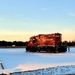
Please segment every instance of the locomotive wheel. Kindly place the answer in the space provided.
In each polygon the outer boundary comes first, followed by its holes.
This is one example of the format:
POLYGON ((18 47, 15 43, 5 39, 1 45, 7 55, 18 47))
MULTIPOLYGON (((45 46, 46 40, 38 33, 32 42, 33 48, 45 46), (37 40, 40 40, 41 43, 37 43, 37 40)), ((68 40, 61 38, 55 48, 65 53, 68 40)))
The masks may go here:
POLYGON ((53 53, 55 53, 55 48, 51 46, 50 47, 46 47, 46 52, 53 53))

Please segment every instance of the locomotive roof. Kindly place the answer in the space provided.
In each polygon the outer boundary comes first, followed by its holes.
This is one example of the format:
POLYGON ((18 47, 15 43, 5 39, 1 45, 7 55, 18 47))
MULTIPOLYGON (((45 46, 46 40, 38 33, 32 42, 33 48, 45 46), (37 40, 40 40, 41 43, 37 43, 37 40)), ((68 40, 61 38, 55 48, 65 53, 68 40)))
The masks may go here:
POLYGON ((39 36, 44 36, 55 35, 63 35, 60 33, 54 33, 50 34, 41 34, 34 36, 30 37, 33 38, 39 36))
POLYGON ((44 35, 63 35, 60 33, 54 33, 50 34, 39 34, 39 36, 44 35))

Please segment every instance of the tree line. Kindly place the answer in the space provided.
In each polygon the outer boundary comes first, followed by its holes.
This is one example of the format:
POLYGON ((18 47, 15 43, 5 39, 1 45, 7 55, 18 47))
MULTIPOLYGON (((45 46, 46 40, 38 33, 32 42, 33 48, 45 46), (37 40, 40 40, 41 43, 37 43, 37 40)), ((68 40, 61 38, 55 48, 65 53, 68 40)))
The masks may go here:
MULTIPOLYGON (((28 44, 27 40, 26 42, 20 41, 12 41, 14 42, 8 41, 6 41, 2 40, 4 41, 0 41, 0 46, 27 46, 27 42, 28 44)), ((62 44, 64 45, 71 46, 75 46, 75 41, 68 41, 70 42, 66 41, 63 41, 62 44)))
POLYGON ((75 41, 63 41, 62 44, 64 45, 71 46, 75 46, 75 41))
POLYGON ((0 42, 0 46, 26 46, 27 44, 27 42, 19 41, 12 41, 14 42, 8 41, 3 41, 5 40, 1 41, 0 42))

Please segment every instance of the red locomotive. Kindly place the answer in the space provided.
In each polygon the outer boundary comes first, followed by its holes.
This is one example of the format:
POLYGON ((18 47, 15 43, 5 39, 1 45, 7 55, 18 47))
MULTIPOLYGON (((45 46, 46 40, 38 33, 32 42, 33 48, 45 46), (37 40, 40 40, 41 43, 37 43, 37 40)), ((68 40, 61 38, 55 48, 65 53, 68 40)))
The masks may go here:
POLYGON ((51 34, 41 34, 36 36, 32 36, 29 41, 26 48, 26 51, 34 52, 38 52, 36 51, 41 52, 39 51, 51 52, 55 53, 56 52, 66 52, 67 51, 67 47, 63 45, 62 44, 62 34, 58 33, 55 33, 51 34))

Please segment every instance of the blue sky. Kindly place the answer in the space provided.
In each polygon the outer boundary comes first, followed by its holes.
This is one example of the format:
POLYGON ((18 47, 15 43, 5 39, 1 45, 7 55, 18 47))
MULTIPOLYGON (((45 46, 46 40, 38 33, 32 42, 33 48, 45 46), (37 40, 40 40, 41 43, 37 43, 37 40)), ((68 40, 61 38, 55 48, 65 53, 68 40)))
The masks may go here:
POLYGON ((62 33, 63 37, 62 39, 65 40, 75 40, 74 38, 75 32, 75 0, 0 0, 0 40, 5 40, 12 41, 14 40, 25 41, 29 39, 29 37, 35 35, 40 34, 44 33, 43 34, 59 32, 62 33))

